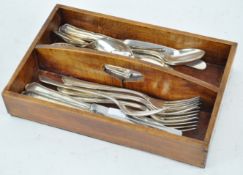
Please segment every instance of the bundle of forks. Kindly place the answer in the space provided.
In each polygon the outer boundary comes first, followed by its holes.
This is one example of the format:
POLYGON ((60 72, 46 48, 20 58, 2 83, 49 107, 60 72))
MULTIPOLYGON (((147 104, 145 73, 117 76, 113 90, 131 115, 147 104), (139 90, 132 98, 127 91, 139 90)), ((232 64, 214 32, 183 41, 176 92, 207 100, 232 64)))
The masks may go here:
POLYGON ((133 123, 155 128, 179 135, 182 135, 182 132, 194 130, 197 128, 198 116, 200 109, 200 98, 196 97, 180 100, 170 101, 153 98, 143 93, 134 90, 95 83, 82 80, 71 77, 60 75, 59 79, 44 75, 40 75, 39 79, 41 83, 34 82, 27 85, 23 94, 37 98, 73 107, 80 109, 102 114, 103 115, 133 123), (50 85, 54 87, 50 89, 50 85))

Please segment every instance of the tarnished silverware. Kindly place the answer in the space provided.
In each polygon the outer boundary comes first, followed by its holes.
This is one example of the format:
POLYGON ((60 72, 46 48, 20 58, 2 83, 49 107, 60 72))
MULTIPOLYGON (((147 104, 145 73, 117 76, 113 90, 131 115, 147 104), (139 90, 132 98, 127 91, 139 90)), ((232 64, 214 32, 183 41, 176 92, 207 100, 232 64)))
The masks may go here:
POLYGON ((147 58, 142 59, 145 61, 154 62, 160 65, 160 66, 164 66, 163 62, 169 65, 186 65, 193 68, 197 69, 202 70, 206 68, 206 63, 200 59, 204 56, 205 52, 203 50, 192 48, 177 50, 173 48, 147 42, 136 40, 127 39, 123 41, 109 37, 105 35, 84 30, 76 27, 69 24, 65 24, 60 26, 59 30, 54 32, 59 36, 65 41, 76 46, 81 47, 85 47, 95 49, 101 51, 127 56, 134 57, 134 54, 140 57, 141 60, 143 55, 150 55, 154 57, 152 61, 147 58), (159 57, 160 61, 157 61, 159 57))
POLYGON ((196 129, 198 120, 199 104, 199 97, 189 99, 173 101, 162 101, 158 107, 151 102, 151 98, 144 94, 139 92, 122 88, 112 87, 105 85, 100 85, 96 83, 87 82, 76 79, 71 77, 61 76, 58 81, 48 76, 41 75, 39 78, 40 82, 47 84, 52 85, 56 87, 57 91, 53 90, 47 90, 40 85, 32 84, 26 87, 26 91, 35 93, 36 94, 44 96, 47 98, 56 99, 60 102, 64 102, 77 107, 88 111, 92 111, 97 109, 98 107, 101 112, 97 111, 96 112, 105 115, 103 111, 103 114, 101 108, 102 110, 103 105, 110 104, 114 104, 127 116, 129 116, 130 120, 134 120, 142 122, 146 122, 150 125, 154 124, 158 126, 172 127, 174 129, 178 129, 183 132, 192 130, 196 129), (99 103, 102 107, 99 107, 99 103), (109 90, 111 89, 116 91, 109 90))
POLYGON ((104 71, 112 76, 113 76, 123 81, 134 81, 143 79, 143 74, 139 72, 134 70, 121 67, 108 64, 105 64, 104 67, 104 71))
POLYGON ((99 97, 102 97, 110 100, 116 105, 120 108, 121 111, 127 115, 134 116, 141 116, 139 117, 145 116, 149 116, 163 111, 167 108, 160 107, 162 108, 157 108, 152 110, 138 111, 132 110, 134 111, 132 111, 125 106, 125 105, 121 103, 117 100, 114 98, 104 94, 98 93, 94 91, 91 91, 87 89, 77 87, 73 87, 66 85, 65 84, 49 78, 44 76, 39 76, 39 80, 44 83, 52 85, 59 87, 68 89, 75 90, 79 92, 95 95, 99 97))
POLYGON ((110 108, 100 105, 95 104, 95 103, 91 104, 87 104, 83 102, 75 100, 74 98, 67 96, 56 91, 34 82, 34 83, 29 84, 27 85, 23 94, 26 95, 43 100, 67 106, 72 107, 79 109, 86 110, 104 115, 113 118, 129 122, 140 124, 151 127, 155 128, 171 133, 178 135, 182 135, 182 131, 175 129, 172 127, 167 127, 160 123, 152 120, 148 121, 145 119, 134 116, 128 116, 124 114, 119 110, 114 108, 110 108))
POLYGON ((198 49, 192 49, 194 48, 187 49, 183 49, 179 50, 161 45, 143 41, 137 40, 127 39, 123 41, 125 44, 134 49, 153 50, 170 56, 176 58, 175 56, 179 57, 190 56, 197 57, 199 60, 188 63, 186 65, 193 68, 197 69, 202 70, 206 69, 207 66, 205 61, 201 60, 200 59, 205 55, 205 51, 198 49))
MULTIPOLYGON (((184 130, 186 127, 192 129, 190 130, 196 129, 196 125, 193 125, 198 122, 198 118, 199 106, 196 104, 189 104, 182 106, 178 106, 169 104, 167 109, 164 111, 150 116, 153 118, 153 119, 163 124, 168 126, 173 125, 177 128, 177 127, 182 128, 183 126, 184 130)), ((142 99, 140 97, 136 97, 123 94, 115 93, 107 93, 100 91, 96 91, 95 89, 95 92, 105 94, 114 97, 127 107, 134 108, 140 110, 147 110, 151 109, 151 107, 146 105, 146 102, 142 99)), ((61 88, 58 88, 58 91, 72 96, 74 98, 82 101, 89 102, 101 103, 102 104, 107 103, 112 104, 113 102, 106 99, 98 98, 95 96, 88 97, 88 94, 83 94, 73 90, 61 88)), ((167 104, 164 105, 167 106, 167 104)))
POLYGON ((183 65, 197 61, 203 57, 201 56, 205 54, 204 53, 204 51, 197 49, 183 49, 183 51, 180 51, 180 53, 176 55, 169 55, 165 54, 162 52, 154 50, 144 49, 132 49, 133 52, 137 54, 151 55, 151 56, 155 57, 162 62, 167 63, 165 64, 173 66, 178 65, 183 65), (187 51, 191 53, 189 54, 187 54, 187 51), (203 53, 201 53, 202 51, 203 53), (183 53, 184 52, 186 53, 183 53))
POLYGON ((86 47, 89 43, 77 37, 69 35, 60 31, 54 31, 54 33, 64 40, 66 42, 69 44, 71 44, 78 47, 86 47))
POLYGON ((71 44, 73 44, 79 47, 83 47, 90 48, 101 51, 120 55, 133 57, 133 54, 130 48, 121 41, 107 36, 83 30, 68 24, 63 24, 65 25, 60 26, 59 30, 54 32, 59 36, 65 41, 71 44))
MULTIPOLYGON (((198 97, 193 98, 189 99, 172 101, 165 101, 151 98, 144 94, 136 91, 104 85, 99 84, 76 79, 71 77, 62 76, 63 83, 70 87, 69 89, 61 87, 57 89, 62 93, 70 95, 76 98, 81 98, 79 99, 85 98, 88 100, 87 98, 96 98, 94 99, 101 103, 105 99, 96 99, 100 96, 94 95, 90 97, 87 94, 74 90, 73 87, 84 89, 89 89, 89 91, 94 92, 108 96, 113 98, 119 101, 126 101, 130 103, 123 104, 127 107, 134 108, 139 110, 143 110, 147 108, 147 110, 154 110, 159 108, 151 102, 153 101, 159 103, 161 107, 165 107, 165 110, 162 111, 155 114, 150 115, 153 119, 165 125, 176 125, 175 127, 183 128, 189 130, 197 129, 195 124, 198 122, 198 114, 200 109, 199 104, 200 106, 200 98, 198 97)), ((107 100, 104 102, 107 103, 107 100)))
POLYGON ((97 33, 85 30, 74 26, 69 24, 65 24, 59 27, 59 31, 60 31, 67 34, 71 36, 74 36, 79 38, 87 42, 92 42, 99 39, 106 38, 108 37, 105 35, 104 35, 97 33))
MULTIPOLYGON (((142 100, 142 99, 146 100, 150 107, 157 108, 156 105, 153 104, 153 101, 156 101, 156 99, 154 99, 145 94, 134 90, 117 87, 99 84, 78 79, 71 77, 65 76, 61 76, 62 80, 65 85, 77 87, 81 87, 89 89, 105 91, 110 92, 114 92, 121 93, 120 97, 121 99, 123 95, 127 95, 128 96, 129 94, 133 95, 131 98, 132 101, 133 96, 137 97, 135 96, 142 98, 138 100, 142 100)), ((163 105, 172 105, 181 106, 190 103, 198 104, 200 100, 200 98, 198 97, 193 97, 195 98, 181 100, 169 101, 164 100, 160 100, 160 104, 163 105)))

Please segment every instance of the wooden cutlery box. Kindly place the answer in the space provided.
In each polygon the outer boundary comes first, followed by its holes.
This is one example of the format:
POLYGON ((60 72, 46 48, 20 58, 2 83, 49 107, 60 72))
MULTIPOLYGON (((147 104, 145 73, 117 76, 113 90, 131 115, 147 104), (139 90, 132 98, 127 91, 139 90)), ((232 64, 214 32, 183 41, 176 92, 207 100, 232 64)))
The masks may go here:
POLYGON ((205 167, 205 163, 208 151, 210 141, 224 91, 230 71, 233 59, 236 51, 237 43, 189 33, 115 17, 87 11, 60 5, 56 5, 27 52, 4 90, 2 94, 8 112, 12 115, 81 134, 114 143, 142 150, 200 167, 205 167), (174 135, 161 130, 155 129, 110 118, 101 115, 72 108, 34 98, 21 94, 27 84, 34 81, 38 81, 38 74, 49 74, 54 77, 56 73, 67 75, 94 82, 121 87, 137 90, 145 93, 153 97, 169 100, 183 99, 196 96, 200 96, 202 100, 197 130, 186 132, 181 136, 174 135), (178 66, 173 69, 169 69, 138 60, 122 56, 86 49, 61 47, 50 44, 59 40, 53 31, 58 29, 59 25, 67 23, 87 30, 97 32, 119 39, 135 39, 164 45, 178 49, 185 48, 198 48, 203 50, 207 53, 202 59, 207 62, 207 69, 203 71, 184 66, 178 66), (142 80, 121 83, 119 80, 106 73, 103 68, 104 64, 109 64, 131 69, 141 72, 145 76, 142 80))

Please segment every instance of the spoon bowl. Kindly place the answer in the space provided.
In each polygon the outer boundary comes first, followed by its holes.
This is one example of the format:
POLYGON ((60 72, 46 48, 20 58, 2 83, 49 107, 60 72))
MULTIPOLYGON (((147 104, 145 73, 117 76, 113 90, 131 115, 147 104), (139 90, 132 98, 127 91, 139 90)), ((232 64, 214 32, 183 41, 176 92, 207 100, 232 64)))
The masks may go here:
POLYGON ((87 45, 87 47, 92 48, 96 50, 106 52, 120 55, 125 56, 132 57, 133 55, 133 54, 130 48, 120 41, 112 38, 106 37, 108 38, 101 38, 90 43, 90 45, 87 45))
POLYGON ((164 58, 169 65, 182 65, 193 62, 199 60, 205 55, 205 51, 204 51, 200 49, 191 48, 187 48, 185 49, 176 50, 171 54, 163 54, 165 55, 164 58))

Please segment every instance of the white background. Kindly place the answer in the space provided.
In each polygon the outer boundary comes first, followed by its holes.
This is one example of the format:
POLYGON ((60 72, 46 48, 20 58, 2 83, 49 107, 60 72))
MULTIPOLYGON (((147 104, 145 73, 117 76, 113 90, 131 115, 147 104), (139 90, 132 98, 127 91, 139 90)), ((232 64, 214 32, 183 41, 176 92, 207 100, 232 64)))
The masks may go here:
POLYGON ((238 48, 231 74, 223 99, 211 144, 206 169, 201 169, 165 158, 140 151, 113 144, 65 131, 18 118, 12 117, 7 113, 1 97, 0 100, 0 175, 14 175, 19 174, 28 175, 81 174, 122 174, 137 174, 141 175, 154 174, 172 174, 189 175, 193 174, 197 175, 202 174, 243 174, 243 70, 243 60, 242 62, 243 52, 242 46, 243 40, 243 18, 242 14, 243 6, 243 1, 239 0, 238 1, 206 0, 200 2, 192 0, 188 1, 183 1, 179 0, 175 1, 169 0, 165 1, 125 0, 120 1, 110 0, 103 1, 97 0, 85 0, 81 1, 75 0, 59 1, 51 0, 26 1, 28 0, 0 0, 0 91, 5 86, 34 38, 56 3, 60 3, 80 8, 158 25, 238 42, 238 48))

